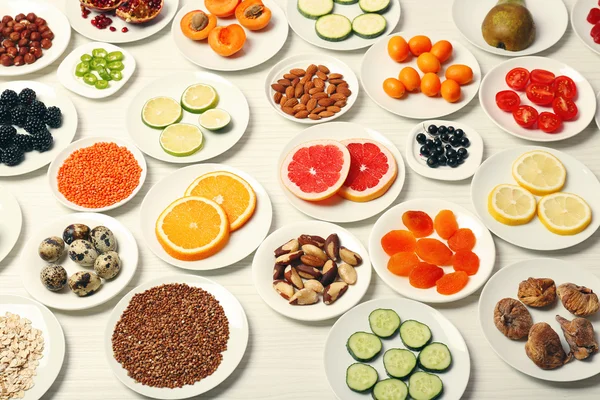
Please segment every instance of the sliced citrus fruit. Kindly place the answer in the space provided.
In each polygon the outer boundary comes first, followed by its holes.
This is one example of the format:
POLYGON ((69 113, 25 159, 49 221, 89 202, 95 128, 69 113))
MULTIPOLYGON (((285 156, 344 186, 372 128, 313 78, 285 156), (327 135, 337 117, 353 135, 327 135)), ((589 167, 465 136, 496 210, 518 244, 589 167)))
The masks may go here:
POLYGON ((523 187, 533 194, 541 196, 548 194, 554 193, 561 190, 565 183, 566 177, 566 169, 559 159, 553 155, 545 151, 537 150, 525 153, 516 160, 512 166, 512 175, 519 185, 523 187))
POLYGON ((219 100, 219 96, 213 87, 205 84, 196 84, 188 87, 181 96, 181 106, 187 111, 193 113, 201 113, 216 106, 219 100))
POLYGON ((326 199, 335 195, 346 180, 351 164, 349 151, 342 143, 334 140, 317 140, 304 143, 291 150, 283 161, 280 171, 280 177, 285 187, 296 196, 306 201, 317 201, 326 199))
POLYGON ((206 111, 200 115, 199 120, 200 125, 205 128, 209 130, 217 130, 221 129, 225 127, 229 124, 231 120, 231 116, 224 110, 215 108, 206 111))
POLYGON ((538 217, 547 229, 556 234, 561 235, 574 235, 580 233, 590 224, 592 217, 592 212, 588 204, 580 197, 573 194, 560 192, 548 195, 541 198, 538 204, 538 217))
POLYGON ((383 145, 375 141, 367 139, 349 139, 341 141, 349 150, 351 158, 350 170, 346 179, 338 194, 346 199, 358 202, 365 202, 376 199, 386 193, 395 180, 397 175, 397 167, 395 159, 391 152, 383 145))
POLYGON ((201 130, 195 125, 183 123, 178 123, 169 126, 163 130, 159 139, 162 149, 169 154, 180 157, 191 155, 198 151, 203 146, 203 135, 201 130))
POLYGON ((495 187, 490 193, 488 197, 488 211, 494 219, 504 224, 513 226, 525 224, 531 221, 535 215, 536 209, 536 199, 531 193, 519 186, 515 185, 502 184, 495 187))
POLYGON ((166 252, 174 258, 185 261, 194 261, 204 259, 217 253, 227 244, 230 231, 227 216, 223 208, 213 201, 202 197, 184 197, 174 201, 161 213, 156 222, 155 230, 158 241, 166 252))
POLYGON ((252 216, 255 210, 256 204, 256 196, 254 191, 250 184, 240 177, 232 173, 224 171, 217 171, 201 175, 186 189, 185 196, 197 196, 211 199, 222 207, 227 215, 230 225, 230 230, 234 231, 242 227, 252 216))
POLYGON ((160 129, 180 121, 183 115, 182 109, 179 103, 174 99, 167 97, 156 97, 147 101, 144 105, 142 111, 142 119, 144 123, 151 128, 160 129))

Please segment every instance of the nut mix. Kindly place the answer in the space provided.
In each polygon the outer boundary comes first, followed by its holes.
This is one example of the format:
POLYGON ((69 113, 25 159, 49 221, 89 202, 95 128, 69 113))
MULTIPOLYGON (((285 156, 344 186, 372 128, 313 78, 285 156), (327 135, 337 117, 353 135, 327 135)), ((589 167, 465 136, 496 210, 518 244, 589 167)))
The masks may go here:
POLYGON ((323 302, 327 305, 332 304, 348 290, 348 286, 356 284, 357 278, 355 267, 362 263, 362 257, 356 253, 340 245, 338 234, 331 234, 325 239, 319 236, 302 234, 300 237, 290 240, 274 250, 275 262, 273 273, 273 287, 275 291, 292 305, 311 305, 319 302, 319 294, 323 294, 323 302), (338 266, 337 261, 341 261, 338 266))
POLYGON ((52 47, 52 41, 54 38, 54 34, 49 28, 45 19, 39 17, 33 13, 26 14, 21 13, 14 18, 8 15, 3 16, 0 25, 0 64, 4 66, 21 66, 25 64, 32 64, 38 59, 43 56, 43 51, 52 47))
POLYGON ((112 346, 115 359, 128 371, 128 375, 136 381, 146 386, 165 388, 175 388, 193 384, 213 374, 219 366, 223 358, 222 352, 226 351, 230 333, 228 320, 222 307, 213 295, 202 289, 184 284, 173 283, 154 287, 134 296, 116 324, 112 337, 112 346))
POLYGON ((299 68, 293 68, 280 79, 271 85, 274 91, 273 98, 274 102, 280 105, 282 111, 299 119, 309 118, 315 120, 331 117, 340 111, 347 104, 347 100, 352 93, 347 82, 343 79, 343 75, 338 73, 331 73, 327 66, 311 64, 306 70, 299 68))

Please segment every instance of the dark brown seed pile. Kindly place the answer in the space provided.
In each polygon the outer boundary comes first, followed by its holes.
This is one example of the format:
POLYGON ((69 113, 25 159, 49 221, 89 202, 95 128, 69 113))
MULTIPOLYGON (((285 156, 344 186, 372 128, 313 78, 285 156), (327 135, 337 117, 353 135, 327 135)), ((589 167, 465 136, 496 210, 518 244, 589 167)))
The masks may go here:
POLYGON ((129 376, 147 386, 175 388, 194 383, 214 373, 222 361, 222 352, 226 350, 229 337, 229 324, 222 307, 212 295, 202 289, 184 284, 164 284, 135 295, 117 323, 112 338, 114 357, 128 372, 129 376))

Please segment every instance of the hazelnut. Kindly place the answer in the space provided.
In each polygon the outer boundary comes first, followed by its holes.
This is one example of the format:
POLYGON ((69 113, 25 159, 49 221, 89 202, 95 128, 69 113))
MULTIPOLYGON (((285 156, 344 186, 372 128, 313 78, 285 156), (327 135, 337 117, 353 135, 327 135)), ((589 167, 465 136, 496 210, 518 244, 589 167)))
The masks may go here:
POLYGON ((13 63, 13 58, 12 58, 6 54, 2 54, 4 55, 0 56, 0 63, 4 66, 11 66, 13 63))
POLYGON ((7 22, 7 26, 12 28, 16 23, 14 20, 10 20, 12 21, 7 22))
POLYGON ((15 43, 9 39, 6 39, 2 41, 2 46, 6 48, 15 47, 15 43))
POLYGON ((24 57, 20 55, 14 58, 14 65, 17 66, 21 66, 25 64, 24 57))
POLYGON ((46 32, 41 33, 41 37, 44 38, 51 40, 55 39, 54 38, 54 35, 52 31, 50 30, 44 31, 46 32))
POLYGON ((41 43, 38 41, 31 41, 29 44, 30 47, 41 47, 41 43))
POLYGON ((30 38, 31 41, 40 41, 42 37, 42 34, 38 32, 32 32, 30 38))
POLYGON ((36 14, 34 13, 28 13, 26 17, 26 18, 28 21, 33 23, 37 18, 36 14))
POLYGON ((26 15, 22 13, 19 14, 15 17, 15 21, 19 22, 25 19, 26 19, 26 15))
POLYGON ((41 25, 43 26, 39 26, 37 31, 41 33, 42 33, 49 30, 49 27, 46 25, 41 25))
POLYGON ((23 56, 25 56, 28 52, 29 54, 29 47, 25 46, 21 46, 18 51, 18 55, 23 56))
POLYGON ((3 28, 2 31, 2 36, 7 37, 13 32, 13 30, 12 28, 7 26, 8 27, 3 28))
POLYGON ((52 41, 49 39, 45 38, 41 40, 41 48, 44 49, 49 49, 52 45, 52 41))
POLYGON ((28 46, 29 42, 29 39, 25 38, 23 38, 18 41, 18 46, 21 47, 28 46))
POLYGON ((2 31, 6 26, 6 24, 4 22, 0 22, 0 31, 2 31))
POLYGON ((6 15, 2 18, 2 22, 4 23, 8 23, 8 22, 13 20, 12 16, 6 15))
POLYGON ((12 58, 16 57, 18 55, 18 51, 16 47, 11 47, 7 49, 6 54, 12 58))
POLYGON ((0 55, 5 54, 6 52, 6 48, 2 47, 0 47, 0 55))
POLYGON ((41 48, 39 47, 35 47, 37 48, 30 48, 30 54, 33 54, 36 58, 37 59, 42 57, 43 56, 43 52, 41 48))
POLYGON ((35 19, 34 23, 39 26, 47 25, 46 20, 42 18, 39 17, 35 19))
POLYGON ((28 29, 33 32, 35 31, 39 31, 39 27, 37 25, 33 24, 29 24, 28 26, 27 24, 27 29, 28 29))
POLYGON ((21 39, 29 39, 31 34, 31 31, 27 29, 23 31, 22 31, 20 35, 21 39))
POLYGON ((30 64, 34 63, 36 60, 36 59, 35 55, 29 53, 25 55, 24 58, 25 63, 30 64))
POLYGON ((13 27, 14 32, 20 32, 24 30, 25 30, 25 25, 18 23, 16 23, 13 27))
POLYGON ((17 42, 20 40, 20 33, 15 31, 14 31, 9 35, 9 39, 16 43, 17 42))

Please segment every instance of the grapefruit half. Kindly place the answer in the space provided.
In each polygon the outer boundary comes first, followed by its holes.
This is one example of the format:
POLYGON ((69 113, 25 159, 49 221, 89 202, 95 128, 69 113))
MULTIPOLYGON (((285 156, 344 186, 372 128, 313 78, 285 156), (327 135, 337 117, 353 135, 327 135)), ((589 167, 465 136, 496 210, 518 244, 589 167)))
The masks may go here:
POLYGON ((373 200, 385 194, 397 177, 397 166, 395 158, 389 150, 381 144, 375 141, 361 138, 362 139, 351 139, 343 140, 342 143, 348 148, 351 158, 350 170, 346 179, 343 185, 338 192, 340 196, 349 200, 357 202, 365 202, 373 200))
POLYGON ((333 140, 316 140, 300 144, 289 152, 282 163, 280 171, 280 177, 284 186, 292 193, 299 198, 308 201, 320 201, 334 196, 342 186, 348 175, 350 168, 350 154, 347 148, 340 142, 333 140))

